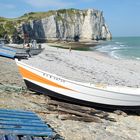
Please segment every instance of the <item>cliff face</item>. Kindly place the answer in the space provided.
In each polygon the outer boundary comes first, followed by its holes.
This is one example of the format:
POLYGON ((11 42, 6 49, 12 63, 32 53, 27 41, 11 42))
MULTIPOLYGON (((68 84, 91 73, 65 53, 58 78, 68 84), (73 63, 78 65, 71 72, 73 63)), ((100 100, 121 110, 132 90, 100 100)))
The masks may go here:
POLYGON ((103 12, 96 10, 92 9, 84 10, 76 10, 72 9, 74 10, 60 10, 56 11, 51 15, 42 19, 36 20, 31 20, 30 22, 22 24, 23 33, 28 35, 30 39, 45 40, 66 40, 70 41, 87 40, 102 40, 111 39, 111 34, 106 24, 103 16, 103 12))

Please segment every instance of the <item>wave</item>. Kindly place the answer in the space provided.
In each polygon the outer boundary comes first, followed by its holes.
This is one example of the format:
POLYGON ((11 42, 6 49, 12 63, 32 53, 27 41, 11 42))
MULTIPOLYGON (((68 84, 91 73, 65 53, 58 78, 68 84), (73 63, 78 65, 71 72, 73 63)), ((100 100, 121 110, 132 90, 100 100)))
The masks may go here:
POLYGON ((113 50, 110 54, 110 56, 116 59, 121 59, 121 57, 114 51, 113 50))
POLYGON ((119 42, 115 42, 115 44, 118 44, 119 45, 123 43, 119 42))
POLYGON ((99 51, 106 52, 111 51, 118 50, 122 49, 122 47, 118 45, 106 45, 102 46, 97 46, 99 47, 95 49, 99 51))
POLYGON ((137 57, 136 60, 140 60, 140 57, 137 57))
POLYGON ((120 45, 121 47, 125 47, 125 45, 120 45))
POLYGON ((140 41, 138 45, 137 43, 136 45, 135 40, 133 41, 129 39, 127 41, 125 37, 124 39, 126 40, 123 40, 123 38, 118 39, 118 37, 115 41, 115 39, 111 41, 106 42, 103 44, 95 47, 94 50, 96 50, 100 52, 104 53, 116 59, 127 59, 140 60, 140 41))

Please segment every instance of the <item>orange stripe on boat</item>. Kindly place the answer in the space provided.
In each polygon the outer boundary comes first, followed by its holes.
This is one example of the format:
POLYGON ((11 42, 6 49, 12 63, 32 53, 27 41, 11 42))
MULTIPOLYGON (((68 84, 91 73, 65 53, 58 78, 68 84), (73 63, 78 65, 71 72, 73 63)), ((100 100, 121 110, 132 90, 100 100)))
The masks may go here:
POLYGON ((19 69, 21 74, 22 74, 22 76, 31 80, 32 80, 43 83, 43 84, 47 84, 58 88, 64 88, 62 89, 72 90, 73 92, 73 90, 60 85, 56 83, 46 79, 42 77, 37 75, 30 71, 22 67, 18 66, 19 69))

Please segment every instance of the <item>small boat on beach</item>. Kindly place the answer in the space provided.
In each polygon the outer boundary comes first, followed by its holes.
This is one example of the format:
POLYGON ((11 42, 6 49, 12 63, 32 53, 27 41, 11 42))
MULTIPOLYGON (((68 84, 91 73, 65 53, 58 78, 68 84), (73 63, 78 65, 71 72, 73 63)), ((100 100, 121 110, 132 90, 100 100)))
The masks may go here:
POLYGON ((42 46, 38 47, 34 46, 29 48, 24 48, 26 47, 22 48, 24 47, 20 48, 12 46, 8 45, 10 46, 4 44, 4 40, 1 39, 0 42, 0 56, 8 57, 9 58, 13 58, 11 59, 16 58, 27 58, 29 55, 29 53, 32 57, 32 55, 36 55, 42 52, 43 48, 40 47, 42 46))
MULTIPOLYGON (((29 54, 26 52, 28 52, 28 48, 13 48, 17 51, 16 52, 15 58, 27 58, 29 54)), ((32 48, 32 46, 29 50, 29 52, 31 56, 36 55, 37 55, 42 52, 43 48, 32 48)))
POLYGON ((2 45, 0 43, 0 56, 3 56, 9 58, 14 58, 16 54, 16 50, 13 49, 2 45))
POLYGON ((4 43, 5 40, 4 39, 0 39, 0 56, 2 56, 10 58, 14 58, 16 54, 16 50, 5 46, 4 43))
POLYGON ((20 72, 27 86, 30 90, 35 91, 39 93, 45 94, 50 96, 53 97, 80 104, 82 104, 90 106, 99 106, 105 108, 117 108, 129 110, 139 110, 140 108, 140 88, 119 87, 111 86, 96 85, 94 84, 82 82, 78 82, 74 80, 70 80, 57 75, 40 69, 25 63, 16 59, 16 62, 18 66, 20 72))
POLYGON ((4 42, 5 40, 4 39, 0 39, 0 56, 2 56, 10 58, 14 58, 16 54, 16 50, 13 49, 6 46, 5 46, 4 42))

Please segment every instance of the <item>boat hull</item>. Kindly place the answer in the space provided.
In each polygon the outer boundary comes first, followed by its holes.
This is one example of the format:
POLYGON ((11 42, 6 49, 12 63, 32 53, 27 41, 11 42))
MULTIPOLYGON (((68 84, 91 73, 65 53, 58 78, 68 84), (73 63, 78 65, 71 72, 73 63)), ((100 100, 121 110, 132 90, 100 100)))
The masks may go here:
POLYGON ((26 84, 29 89, 40 93, 46 94, 53 97, 73 102, 90 106, 100 106, 106 108, 122 108, 130 110, 139 110, 140 108, 140 95, 138 91, 135 95, 135 93, 125 93, 110 91, 103 89, 98 88, 93 86, 88 83, 85 83, 77 82, 62 78, 56 75, 45 72, 39 69, 34 68, 16 60, 18 66, 21 73, 26 84))
POLYGON ((42 87, 31 82, 27 80, 24 80, 29 90, 30 89, 32 91, 34 91, 38 93, 44 94, 54 98, 59 99, 63 101, 72 103, 80 105, 86 105, 84 106, 94 107, 112 110, 116 109, 131 110, 140 110, 140 106, 126 106, 110 105, 100 103, 85 101, 73 98, 66 96, 64 96, 55 92, 42 87))

